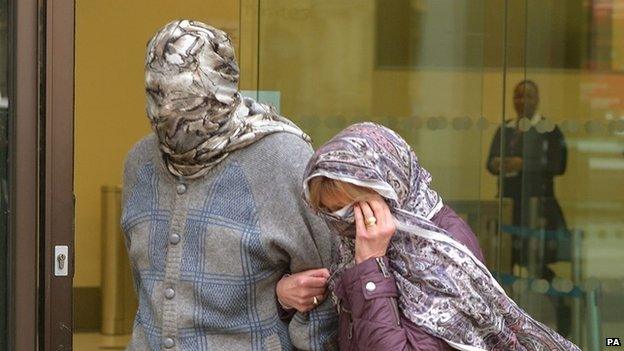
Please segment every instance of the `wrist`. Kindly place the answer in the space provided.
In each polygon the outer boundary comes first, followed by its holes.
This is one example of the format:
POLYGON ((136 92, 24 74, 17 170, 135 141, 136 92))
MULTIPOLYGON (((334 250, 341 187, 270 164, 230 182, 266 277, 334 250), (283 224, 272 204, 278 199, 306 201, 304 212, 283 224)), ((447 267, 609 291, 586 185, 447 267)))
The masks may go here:
POLYGON ((290 310, 294 308, 295 307, 291 306, 284 302, 280 298, 281 285, 284 280, 285 279, 289 277, 291 275, 288 273, 283 275, 281 279, 278 281, 276 289, 276 295, 277 301, 281 307, 285 310, 290 310))
POLYGON ((291 310, 295 308, 281 301, 279 297, 277 297, 277 300, 280 306, 285 310, 291 310))

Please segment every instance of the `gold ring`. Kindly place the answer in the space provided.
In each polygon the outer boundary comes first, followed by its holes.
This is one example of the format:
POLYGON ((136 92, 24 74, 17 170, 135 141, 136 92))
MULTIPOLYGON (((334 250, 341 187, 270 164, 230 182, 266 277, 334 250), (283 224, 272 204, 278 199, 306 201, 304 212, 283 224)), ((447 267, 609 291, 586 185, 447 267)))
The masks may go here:
POLYGON ((370 227, 376 225, 377 220, 373 215, 365 220, 365 225, 366 227, 370 227))
POLYGON ((317 297, 315 295, 313 298, 313 303, 314 305, 318 305, 319 303, 319 301, 317 297))

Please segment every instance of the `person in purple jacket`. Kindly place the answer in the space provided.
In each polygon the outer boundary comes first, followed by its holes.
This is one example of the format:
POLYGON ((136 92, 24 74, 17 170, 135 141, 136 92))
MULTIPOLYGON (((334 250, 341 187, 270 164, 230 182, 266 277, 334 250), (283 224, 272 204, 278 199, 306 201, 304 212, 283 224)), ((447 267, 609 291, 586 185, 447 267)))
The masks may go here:
MULTIPOLYGON (((339 314, 339 342, 341 350, 448 350, 453 348, 461 350, 580 350, 577 346, 529 316, 511 300, 486 268, 475 235, 430 186, 431 175, 419 165, 416 155, 404 140, 388 128, 372 123, 358 123, 347 128, 317 150, 309 162, 304 177, 304 196, 308 204, 323 218, 338 237, 328 284, 339 314)), ((282 301, 289 298, 289 293, 278 290, 278 298, 282 301)), ((323 298, 314 296, 313 302, 323 298)))

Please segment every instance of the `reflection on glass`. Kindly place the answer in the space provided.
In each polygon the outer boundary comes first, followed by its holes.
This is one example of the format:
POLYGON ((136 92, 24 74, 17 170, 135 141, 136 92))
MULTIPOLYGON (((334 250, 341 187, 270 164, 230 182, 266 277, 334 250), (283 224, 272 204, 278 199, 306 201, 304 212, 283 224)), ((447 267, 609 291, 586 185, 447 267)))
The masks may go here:
POLYGON ((624 329, 624 258, 624 228, 624 75, 624 0, 590 1, 523 0, 515 1, 428 1, 424 0, 316 1, 262 0, 260 8, 258 90, 279 93, 282 113, 300 125, 320 145, 346 125, 367 119, 384 124, 402 134, 421 158, 421 162, 434 176, 434 186, 444 197, 445 202, 456 208, 478 234, 489 268, 500 273, 500 281, 524 309, 585 349, 599 350, 606 337, 615 337, 624 329), (497 193, 497 177, 501 176, 502 186, 497 193), (504 231, 497 234, 498 223, 504 231))
MULTIPOLYGON (((512 226, 504 226, 504 233, 512 236, 512 247, 510 261, 515 277, 536 279, 533 283, 533 291, 546 295, 549 289, 549 283, 556 275, 550 265, 571 261, 570 238, 560 205, 555 197, 554 186, 554 177, 565 173, 567 158, 567 150, 562 132, 549 120, 542 116, 539 109, 540 98, 538 84, 529 80, 524 80, 516 85, 513 91, 513 106, 517 117, 507 121, 497 131, 491 143, 487 166, 491 173, 502 177, 500 196, 511 199, 513 204, 512 226)), ((550 298, 556 309, 556 322, 558 332, 566 337, 570 332, 570 307, 560 295, 552 294, 550 298)))
MULTIPOLYGON (((527 79, 535 82, 538 101, 537 114, 548 117, 535 124, 530 111, 534 103, 532 84, 524 84, 523 88, 512 86, 506 99, 509 111, 514 111, 515 126, 502 135, 503 156, 518 156, 521 160, 522 176, 509 175, 503 179, 502 195, 514 197, 514 226, 505 227, 503 236, 511 236, 517 244, 510 259, 518 268, 509 274, 527 283, 513 285, 513 292, 521 306, 587 350, 601 350, 607 337, 617 337, 624 326, 623 261, 624 237, 621 220, 624 216, 624 136, 618 131, 624 120, 624 80, 621 75, 624 31, 624 2, 618 0, 598 1, 542 1, 524 0, 510 3, 520 21, 513 26, 514 36, 522 39, 522 45, 507 44, 508 54, 525 63, 508 71, 507 80, 513 84, 527 79), (540 186, 544 191, 553 186, 552 177, 556 177, 556 187, 547 192, 534 191, 534 181, 542 170, 540 186), (535 145, 519 147, 515 140, 535 145), (511 194, 519 186, 523 191, 511 194)), ((513 173, 513 166, 501 161, 497 169, 504 174, 513 173)))

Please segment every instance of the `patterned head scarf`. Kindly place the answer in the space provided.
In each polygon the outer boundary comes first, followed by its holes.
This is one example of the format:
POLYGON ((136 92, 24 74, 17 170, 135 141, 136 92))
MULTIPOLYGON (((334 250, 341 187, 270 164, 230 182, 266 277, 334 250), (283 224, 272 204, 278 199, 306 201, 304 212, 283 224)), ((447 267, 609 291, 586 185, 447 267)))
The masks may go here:
MULTIPOLYGON (((416 156, 408 144, 399 136, 387 128, 371 123, 360 123, 348 127, 316 151, 309 163, 304 176, 304 195, 308 201, 308 181, 314 177, 323 176, 373 189, 385 198, 397 223, 397 231, 391 241, 387 254, 399 291, 399 307, 405 317, 431 334, 443 339, 454 348, 461 350, 580 350, 579 348, 539 322, 533 319, 510 299, 488 270, 465 245, 456 241, 444 230, 436 226, 430 219, 442 206, 440 197, 429 186, 432 177, 419 164, 416 156)), ((339 225, 348 219, 321 213, 332 228, 341 228, 340 244, 335 255, 330 288, 334 287, 337 279, 347 266, 354 265, 354 225, 339 225)))
POLYGON ((222 31, 197 21, 179 20, 165 25, 148 43, 145 65, 145 74, 148 116, 160 142, 160 148, 168 168, 173 175, 190 179, 202 176, 231 152, 244 147, 271 133, 280 132, 294 133, 309 142, 309 137, 285 117, 279 116, 272 107, 241 96, 238 90, 239 71, 230 37, 222 31))

